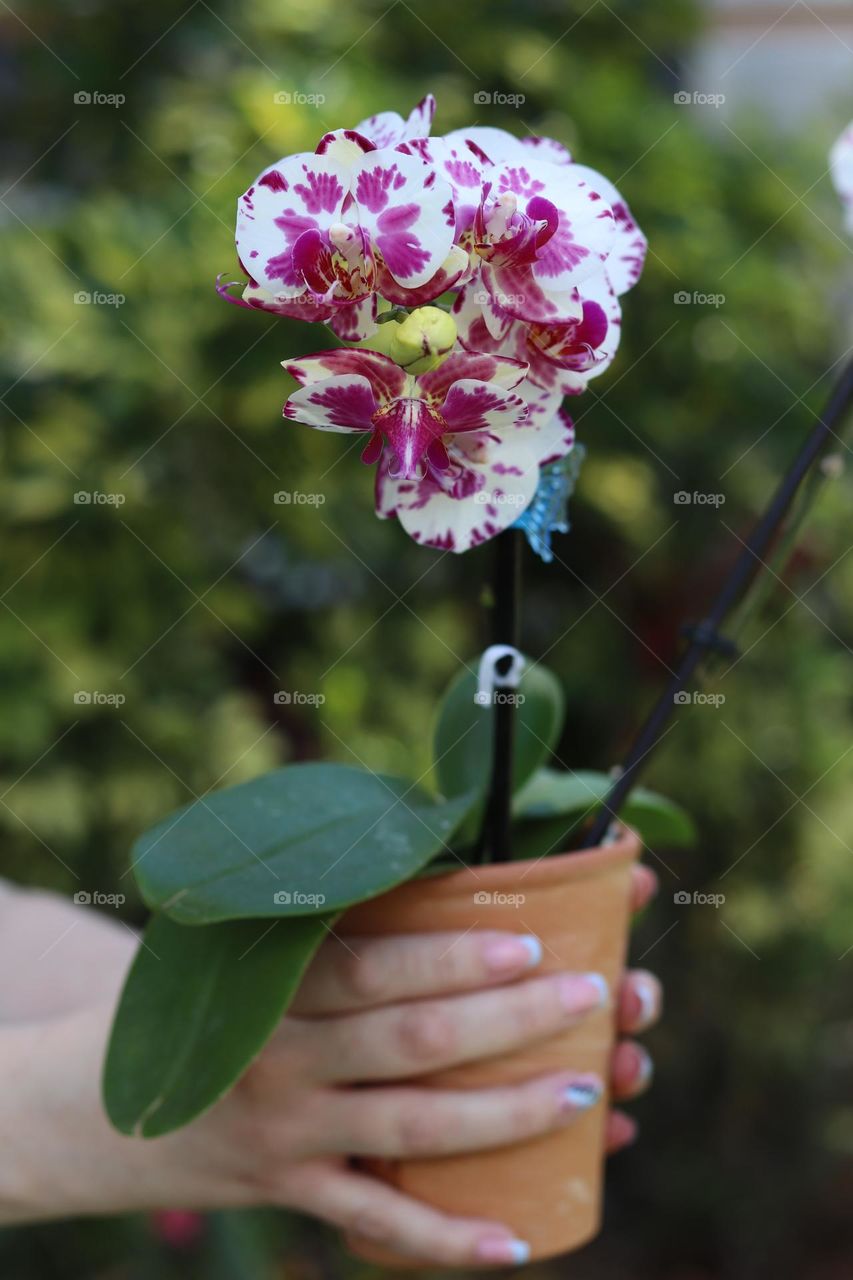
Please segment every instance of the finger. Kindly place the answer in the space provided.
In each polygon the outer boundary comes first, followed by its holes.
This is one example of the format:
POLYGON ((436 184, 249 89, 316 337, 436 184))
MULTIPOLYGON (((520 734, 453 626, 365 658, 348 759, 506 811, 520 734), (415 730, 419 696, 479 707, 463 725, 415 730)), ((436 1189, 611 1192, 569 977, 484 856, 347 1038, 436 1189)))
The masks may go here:
POLYGON ((611 1061, 611 1095, 618 1099, 629 1099, 639 1096, 649 1087, 653 1074, 653 1063, 647 1051, 640 1045, 633 1041, 622 1041, 615 1047, 611 1061))
POLYGON ((649 867, 643 864, 635 864, 632 869, 631 898, 631 911, 636 912, 645 907, 658 891, 658 878, 655 872, 649 867))
POLYGON ((607 1155, 614 1154, 635 1142, 638 1134, 638 1126, 635 1120, 620 1110, 613 1110, 608 1117, 605 1132, 605 1147, 607 1155))
POLYGON ((318 1092, 313 1095, 311 1110, 318 1109, 316 1129, 324 1144, 316 1153, 388 1157, 431 1157, 485 1149, 512 1143, 566 1126, 602 1100, 604 1084, 595 1074, 569 1072, 525 1082, 517 1086, 477 1090, 444 1091, 401 1087, 318 1092))
POLYGON ((627 1033, 645 1031, 660 1018, 662 1007, 662 990, 660 982, 653 974, 643 970, 633 970, 626 974, 620 991, 617 1018, 618 1030, 627 1033))
POLYGON ((390 1079, 402 1080, 450 1066, 509 1052, 574 1024, 585 1014, 604 1005, 608 988, 602 975, 563 974, 522 981, 493 991, 396 1005, 326 1020, 286 1020, 283 1042, 288 1051, 296 1050, 313 1080, 331 1082, 357 1082, 390 1079))
POLYGON ((542 945, 535 936, 488 930, 471 930, 467 933, 453 932, 380 938, 331 936, 317 954, 300 987, 292 1011, 305 1016, 343 1012, 428 996, 454 993, 509 981, 537 965, 542 957, 542 945))
POLYGON ((515 1239, 511 1230, 503 1225, 485 1220, 458 1218, 443 1214, 364 1174, 323 1164, 315 1171, 306 1166, 302 1166, 299 1191, 288 1199, 290 1204, 322 1218, 343 1230, 355 1247, 364 1242, 416 1259, 447 1266, 470 1267, 474 1266, 517 1265, 527 1260, 530 1250, 525 1242, 515 1239))

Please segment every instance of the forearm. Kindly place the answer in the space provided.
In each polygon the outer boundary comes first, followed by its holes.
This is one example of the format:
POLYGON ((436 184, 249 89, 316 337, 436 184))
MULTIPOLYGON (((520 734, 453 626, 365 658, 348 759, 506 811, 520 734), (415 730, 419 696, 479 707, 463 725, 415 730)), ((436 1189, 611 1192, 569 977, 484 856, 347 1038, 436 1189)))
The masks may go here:
POLYGON ((53 1017, 103 1001, 115 1001, 136 948, 136 940, 130 929, 98 912, 51 893, 19 888, 0 880, 0 1023, 18 1023, 53 1017))
POLYGON ((0 1151, 0 1225, 91 1214, 97 1215, 169 1207, 214 1207, 241 1201, 240 1186, 224 1174, 235 1162, 229 1154, 230 1141, 220 1140, 216 1126, 213 1135, 203 1123, 181 1133, 154 1140, 126 1137, 111 1128, 100 1099, 101 1071, 112 1011, 107 1004, 43 1022, 0 1027, 0 1151))

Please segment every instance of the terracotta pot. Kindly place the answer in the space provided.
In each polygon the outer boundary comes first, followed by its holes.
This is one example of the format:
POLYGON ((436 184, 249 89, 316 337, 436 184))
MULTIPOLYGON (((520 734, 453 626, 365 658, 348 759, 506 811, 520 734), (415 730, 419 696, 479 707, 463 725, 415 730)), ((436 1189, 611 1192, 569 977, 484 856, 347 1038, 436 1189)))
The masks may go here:
MULTIPOLYGON (((631 869, 641 850, 635 833, 624 830, 615 844, 545 859, 475 867, 413 881, 350 911, 340 927, 341 933, 368 935, 491 928, 536 934, 543 942, 544 958, 538 972, 563 970, 602 972, 615 992, 624 966, 629 922, 631 869)), ((600 1230, 606 1099, 566 1127, 536 1139, 477 1153, 429 1159, 364 1161, 371 1172, 408 1194, 448 1213, 499 1220, 530 1244, 532 1259, 542 1259, 580 1247, 600 1230)), ((615 1031, 615 1013, 612 1007, 585 1016, 577 1026, 523 1051, 418 1078, 418 1085, 439 1088, 490 1087, 568 1069, 596 1072, 607 1082, 615 1031)), ((365 1247, 364 1257, 389 1265, 414 1265, 380 1250, 365 1247)))

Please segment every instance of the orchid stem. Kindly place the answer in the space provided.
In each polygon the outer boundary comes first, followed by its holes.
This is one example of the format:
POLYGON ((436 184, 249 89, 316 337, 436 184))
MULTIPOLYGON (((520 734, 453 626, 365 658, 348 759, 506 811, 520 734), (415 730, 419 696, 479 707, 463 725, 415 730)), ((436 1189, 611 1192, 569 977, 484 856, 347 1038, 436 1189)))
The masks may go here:
MULTIPOLYGON (((511 814, 515 718, 515 698, 498 698, 493 709, 492 775, 479 846, 482 860, 496 862, 508 861, 511 857, 511 814)), ((522 531, 510 528, 501 533, 495 540, 491 643, 518 646, 520 627, 521 567, 523 536, 522 531)))

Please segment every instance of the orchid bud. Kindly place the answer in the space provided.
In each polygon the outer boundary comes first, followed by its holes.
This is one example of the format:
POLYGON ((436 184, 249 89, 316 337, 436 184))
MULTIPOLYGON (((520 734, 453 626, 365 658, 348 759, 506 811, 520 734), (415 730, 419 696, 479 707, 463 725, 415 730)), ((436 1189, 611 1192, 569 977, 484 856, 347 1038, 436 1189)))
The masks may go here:
POLYGON ((457 332, 455 321, 448 313, 435 306, 425 306, 416 309, 402 321, 394 325, 389 344, 388 354, 397 363, 412 373, 422 373, 436 366, 450 351, 456 342, 457 332))

